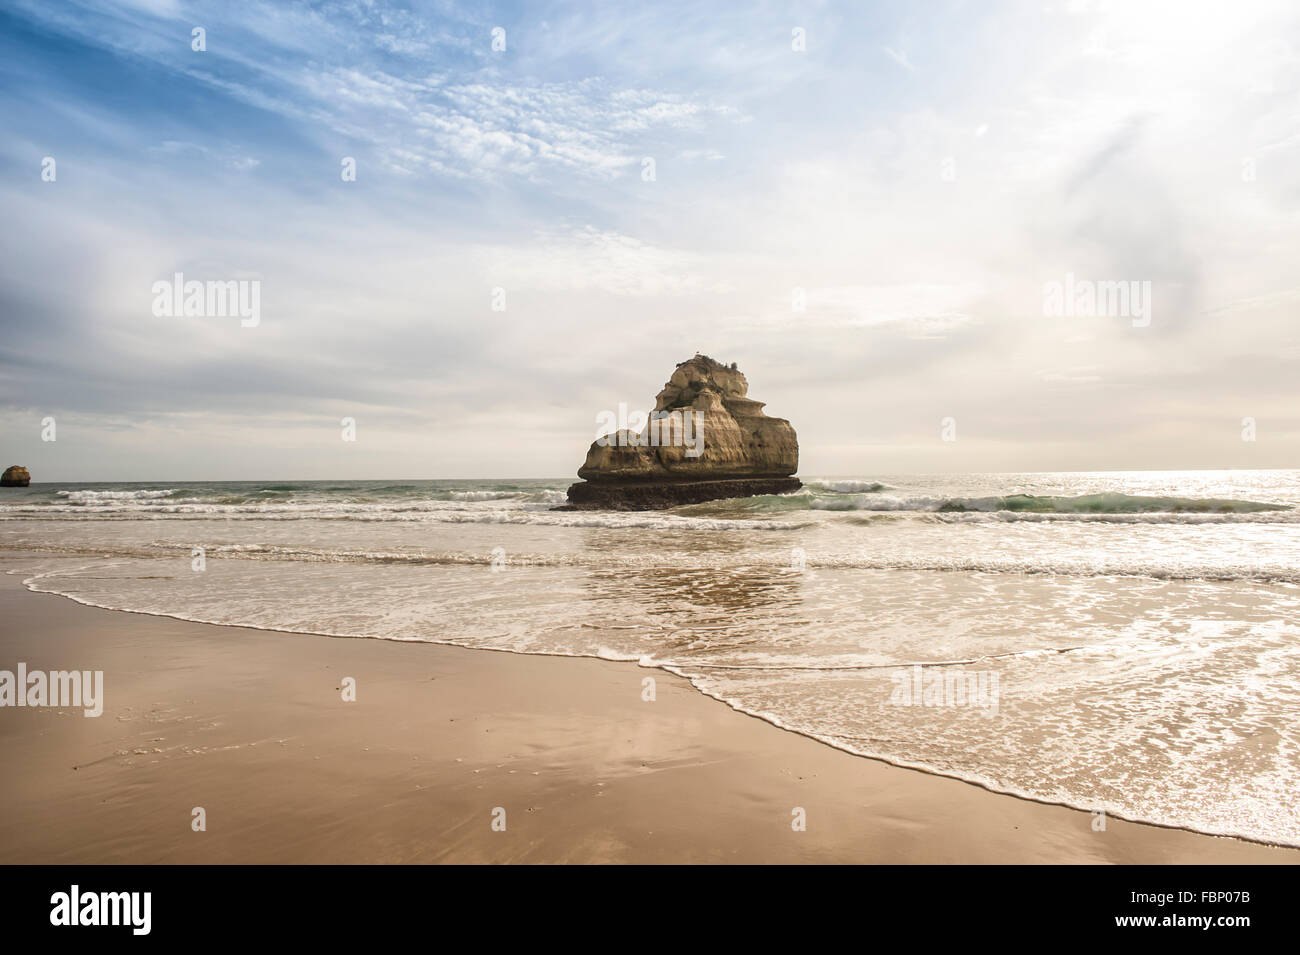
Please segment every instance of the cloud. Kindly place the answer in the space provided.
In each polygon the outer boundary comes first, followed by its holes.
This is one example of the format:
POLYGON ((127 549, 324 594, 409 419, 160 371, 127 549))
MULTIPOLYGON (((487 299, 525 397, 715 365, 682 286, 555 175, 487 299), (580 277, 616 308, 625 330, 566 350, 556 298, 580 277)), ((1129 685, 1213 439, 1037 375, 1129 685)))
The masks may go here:
POLYGON ((895 49, 891 47, 887 46, 882 48, 886 55, 896 64, 909 72, 915 72, 915 67, 910 61, 906 53, 895 49))
POLYGON ((740 362, 759 397, 800 427, 807 470, 1046 469, 1107 463, 1174 467, 1224 463, 1217 429, 1245 415, 1280 423, 1260 445, 1276 465, 1300 453, 1293 384, 1300 353, 1294 202, 1300 194, 1300 58, 1291 44, 1300 16, 1286 4, 1198 5, 1180 16, 1147 4, 1046 5, 1035 10, 951 3, 922 18, 906 3, 806 10, 795 25, 781 10, 715 11, 688 3, 616 9, 543 3, 491 11, 453 3, 45 4, 20 0, 0 15, 0 96, 8 118, 0 181, 9 226, 0 237, 0 434, 16 454, 29 446, 41 413, 68 415, 93 447, 79 476, 125 475, 142 446, 177 479, 198 462, 304 438, 349 411, 374 423, 376 469, 403 462, 403 473, 447 473, 446 446, 463 475, 501 467, 500 428, 542 435, 519 466, 532 474, 568 474, 588 442, 593 409, 648 399, 674 364, 697 350, 740 362), (263 325, 156 319, 147 310, 150 283, 178 271, 203 280, 252 275, 263 283, 263 325), (1069 273, 1086 279, 1152 281, 1153 324, 1043 316, 1043 284, 1069 273), (935 452, 936 420, 960 413, 963 441, 935 452), (791 26, 808 29, 807 52, 790 51, 791 26), (190 50, 192 25, 207 28, 208 51, 190 50), (58 158, 57 182, 40 180, 42 157, 58 158), (493 53, 489 30, 507 29, 507 51, 493 53), (343 156, 357 160, 356 182, 340 178, 343 156), (505 288, 507 310, 492 311, 493 288, 505 288))

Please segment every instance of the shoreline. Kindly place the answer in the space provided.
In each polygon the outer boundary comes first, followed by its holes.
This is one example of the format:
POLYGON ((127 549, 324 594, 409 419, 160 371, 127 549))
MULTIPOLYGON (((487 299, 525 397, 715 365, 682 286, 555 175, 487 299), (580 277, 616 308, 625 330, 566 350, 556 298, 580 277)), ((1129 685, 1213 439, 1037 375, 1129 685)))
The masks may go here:
MULTIPOLYGON (((643 666, 634 661, 590 654, 569 654, 556 652, 519 650, 501 647, 466 647, 459 644, 426 640, 410 640, 243 625, 239 626, 151 611, 114 608, 91 603, 74 596, 50 591, 32 590, 18 577, 20 586, 32 595, 62 598, 83 607, 108 613, 144 616, 175 621, 183 624, 325 639, 389 642, 433 646, 487 653, 575 660, 588 660, 654 671, 682 682, 703 697, 724 706, 738 714, 766 724, 781 732, 792 734, 858 759, 866 760, 892 768, 957 782, 977 788, 991 794, 1047 806, 1062 808, 1091 816, 1091 810, 1065 802, 1039 798, 1029 794, 998 789, 995 785, 953 774, 944 773, 925 766, 895 760, 884 755, 860 753, 804 730, 786 725, 770 715, 747 711, 724 698, 694 685, 689 678, 670 665, 643 666)), ((1300 847, 1239 834, 1207 832, 1187 826, 1131 818, 1108 810, 1107 820, 1219 839, 1227 839, 1263 847, 1297 852, 1300 864, 1300 847)))
POLYGON ((0 634, 0 668, 104 669, 105 715, 87 719, 75 711, 33 708, 0 710, 0 755, 16 773, 0 796, 0 861, 9 863, 214 862, 489 862, 1298 863, 1297 849, 1108 817, 1106 832, 1093 832, 1091 812, 990 790, 979 784, 854 754, 718 702, 671 672, 601 658, 479 651, 450 645, 257 630, 93 607, 58 595, 28 592, 19 575, 4 574, 0 594, 6 624, 0 634), (357 702, 343 703, 337 688, 344 675, 357 680, 357 702), (207 811, 207 832, 190 830, 192 808, 207 811), (642 680, 655 678, 656 701, 642 701, 642 680), (496 808, 506 809, 506 832, 490 828, 496 808), (807 831, 790 828, 794 809, 806 812, 807 831))

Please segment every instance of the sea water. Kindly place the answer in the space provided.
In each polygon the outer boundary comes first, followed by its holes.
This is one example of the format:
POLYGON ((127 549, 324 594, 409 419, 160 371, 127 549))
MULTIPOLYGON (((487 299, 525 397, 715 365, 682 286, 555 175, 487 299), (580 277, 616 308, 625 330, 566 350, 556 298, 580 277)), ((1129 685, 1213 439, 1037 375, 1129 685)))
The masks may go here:
POLYGON ((848 751, 975 782, 994 790, 1143 821, 1300 846, 1300 471, 1187 471, 1154 472, 859 476, 809 479, 799 493, 686 506, 665 512, 556 512, 569 480, 37 484, 0 495, 0 555, 23 555, 14 566, 31 588, 97 606, 242 626, 546 654, 596 656, 671 671, 725 704, 848 751))

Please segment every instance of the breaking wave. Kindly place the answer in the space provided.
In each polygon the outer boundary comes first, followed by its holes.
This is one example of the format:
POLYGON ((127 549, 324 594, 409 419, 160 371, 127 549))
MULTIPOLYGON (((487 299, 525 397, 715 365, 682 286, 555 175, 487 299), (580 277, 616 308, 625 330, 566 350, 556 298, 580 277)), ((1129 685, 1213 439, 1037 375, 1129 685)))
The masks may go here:
POLYGON ((56 494, 72 503, 104 503, 134 501, 149 501, 169 498, 175 493, 175 489, 107 490, 59 490, 56 494))

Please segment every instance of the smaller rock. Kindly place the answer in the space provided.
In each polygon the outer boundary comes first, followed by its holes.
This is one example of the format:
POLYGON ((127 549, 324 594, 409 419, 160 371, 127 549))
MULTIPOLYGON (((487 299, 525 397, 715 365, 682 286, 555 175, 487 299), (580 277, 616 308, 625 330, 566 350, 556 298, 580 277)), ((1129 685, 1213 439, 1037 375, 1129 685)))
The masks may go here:
POLYGON ((30 474, 26 467, 14 465, 7 468, 0 477, 0 487, 27 487, 30 483, 30 474))

